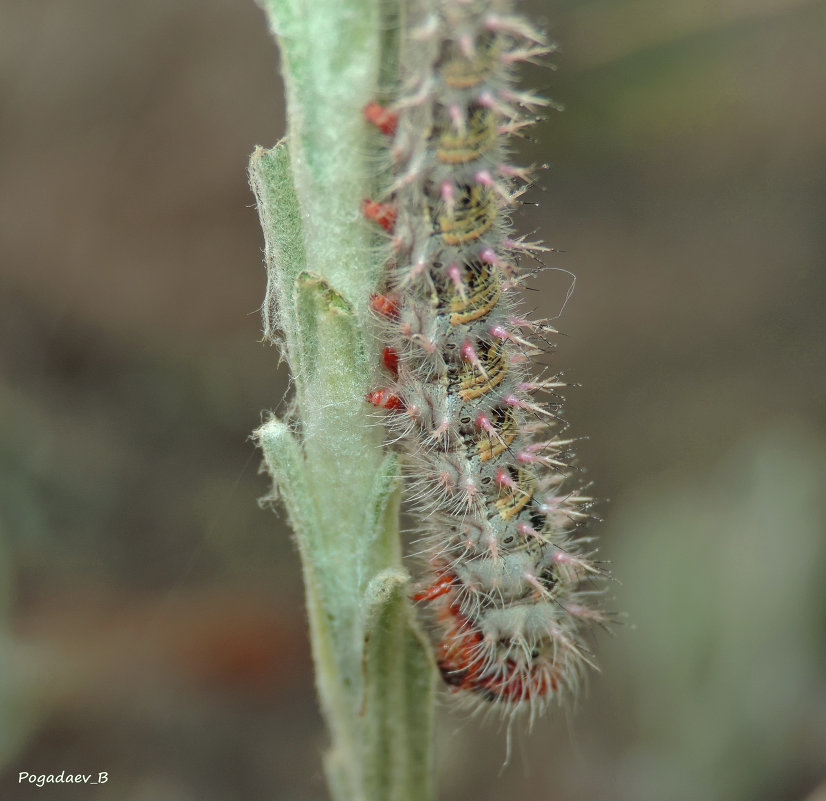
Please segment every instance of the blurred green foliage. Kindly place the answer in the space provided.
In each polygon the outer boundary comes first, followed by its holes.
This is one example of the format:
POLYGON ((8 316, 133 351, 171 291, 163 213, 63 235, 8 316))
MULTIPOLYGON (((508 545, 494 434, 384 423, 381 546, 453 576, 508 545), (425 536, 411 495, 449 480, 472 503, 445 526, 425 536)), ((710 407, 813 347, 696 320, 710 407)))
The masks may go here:
POLYGON ((826 558, 826 507, 822 494, 822 479, 826 471, 826 453, 810 429, 792 425, 767 429, 714 461, 698 476, 677 467, 634 491, 618 510, 613 524, 619 547, 616 561, 626 567, 620 596, 634 626, 628 646, 611 652, 614 660, 605 670, 620 670, 629 684, 622 715, 637 736, 633 757, 638 769, 630 779, 629 799, 661 798, 663 785, 670 787, 668 798, 751 799, 773 792, 782 798, 808 760, 817 761, 826 733, 826 705, 823 693, 823 666, 826 662, 826 601, 821 570, 826 558))

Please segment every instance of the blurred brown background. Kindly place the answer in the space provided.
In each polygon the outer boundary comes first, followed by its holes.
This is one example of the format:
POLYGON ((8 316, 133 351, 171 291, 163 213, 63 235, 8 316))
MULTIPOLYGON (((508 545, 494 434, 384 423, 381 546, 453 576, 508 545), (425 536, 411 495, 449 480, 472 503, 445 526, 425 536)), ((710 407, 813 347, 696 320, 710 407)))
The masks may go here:
MULTIPOLYGON (((0 30, 0 246, 0 797, 170 801, 326 798, 319 757, 325 740, 314 701, 297 558, 282 520, 255 504, 267 487, 248 437, 263 410, 277 406, 287 386, 274 349, 261 344, 258 308, 263 298, 262 240, 244 170, 254 144, 272 144, 285 129, 275 50, 253 1, 3 2, 0 30), (110 773, 105 786, 42 789, 17 783, 18 772, 55 773, 110 773)), ((577 274, 576 292, 558 323, 564 334, 553 362, 583 387, 568 392, 568 416, 600 498, 602 548, 619 578, 615 606, 628 612, 628 625, 595 643, 603 666, 572 715, 559 711, 514 741, 513 763, 499 773, 505 754, 505 732, 444 712, 437 745, 442 799, 804 801, 826 777, 826 611, 823 477, 826 472, 826 280, 826 3, 803 0, 557 0, 532 11, 561 44, 556 73, 536 72, 531 79, 569 109, 540 126, 523 159, 552 162, 521 221, 562 251, 552 263, 577 274)), ((551 271, 530 301, 556 315, 568 285, 567 274, 551 271)))

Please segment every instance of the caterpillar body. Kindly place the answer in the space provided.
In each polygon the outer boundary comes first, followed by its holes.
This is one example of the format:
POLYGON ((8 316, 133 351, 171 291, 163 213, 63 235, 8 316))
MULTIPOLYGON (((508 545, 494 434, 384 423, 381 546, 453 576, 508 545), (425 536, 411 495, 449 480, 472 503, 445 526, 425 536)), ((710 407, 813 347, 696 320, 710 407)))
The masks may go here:
POLYGON ((388 232, 389 254, 382 284, 371 300, 385 348, 382 387, 368 394, 368 400, 387 411, 388 442, 398 443, 405 453, 408 503, 417 517, 427 577, 414 599, 432 608, 437 634, 436 656, 443 678, 461 700, 500 708, 506 715, 527 709, 531 717, 578 686, 585 665, 593 663, 582 636, 590 625, 603 623, 606 615, 589 602, 603 571, 596 566, 578 529, 587 519, 590 500, 571 482, 569 440, 563 439, 557 404, 540 399, 563 386, 556 377, 532 377, 532 359, 541 352, 535 341, 554 331, 547 323, 525 319, 519 313, 520 258, 545 249, 513 234, 509 216, 529 172, 509 163, 508 140, 530 122, 532 109, 543 100, 514 89, 516 65, 549 52, 542 38, 501 0, 434 0, 403 48, 399 95, 387 106, 369 103, 364 114, 383 133, 392 166, 382 195, 364 202, 363 213, 388 232))

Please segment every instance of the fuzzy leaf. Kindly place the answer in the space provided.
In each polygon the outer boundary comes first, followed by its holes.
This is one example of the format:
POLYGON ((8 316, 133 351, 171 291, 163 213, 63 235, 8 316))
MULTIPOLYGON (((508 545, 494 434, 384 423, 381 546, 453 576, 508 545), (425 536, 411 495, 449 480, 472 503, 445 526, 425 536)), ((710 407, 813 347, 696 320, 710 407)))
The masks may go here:
POLYGON ((434 669, 429 647, 412 619, 405 591, 410 578, 401 569, 391 568, 380 572, 369 584, 365 595, 364 708, 364 744, 365 786, 369 798, 393 801, 418 801, 432 797, 430 744, 424 741, 420 733, 430 731, 434 669))
POLYGON ((249 181, 254 194, 265 241, 265 254, 267 269, 267 288, 263 308, 264 336, 271 341, 277 339, 279 329, 283 332, 288 360, 292 362, 295 352, 295 318, 293 312, 292 295, 296 277, 305 267, 302 223, 293 181, 286 140, 282 139, 275 147, 269 150, 259 147, 252 154, 249 165, 249 181))
POLYGON ((364 156, 369 130, 360 110, 375 96, 380 60, 382 20, 379 0, 314 0, 308 3, 297 0, 259 0, 279 44, 288 108, 288 127, 290 167, 301 209, 307 269, 325 276, 358 309, 366 309, 367 297, 375 287, 382 265, 379 259, 365 257, 370 253, 372 231, 360 215, 361 203, 374 176, 374 166, 364 156))
POLYGON ((398 534, 398 526, 401 486, 400 468, 398 455, 392 452, 387 454, 375 476, 375 482, 366 513, 364 546, 365 552, 365 563, 369 563, 372 569, 378 570, 385 565, 398 563, 400 559, 400 542, 398 534))

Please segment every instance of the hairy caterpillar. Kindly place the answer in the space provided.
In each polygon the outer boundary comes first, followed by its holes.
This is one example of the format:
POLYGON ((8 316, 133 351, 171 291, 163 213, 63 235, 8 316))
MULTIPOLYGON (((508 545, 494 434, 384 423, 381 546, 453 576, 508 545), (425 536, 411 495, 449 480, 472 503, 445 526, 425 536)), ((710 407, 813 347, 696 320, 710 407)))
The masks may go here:
POLYGON ((371 402, 387 411, 389 442, 399 443, 406 455, 409 505, 417 516, 428 579, 413 599, 431 605, 438 635, 437 658, 443 678, 461 699, 495 705, 507 714, 526 709, 532 717, 556 697, 575 691, 585 665, 592 663, 582 632, 606 616, 588 601, 602 572, 593 562, 577 529, 587 518, 588 499, 570 485, 569 440, 562 439, 556 405, 536 398, 563 385, 554 377, 531 377, 532 358, 541 352, 535 342, 554 330, 544 322, 527 320, 519 314, 520 257, 545 249, 513 234, 509 216, 529 171, 509 164, 508 139, 532 122, 531 112, 543 99, 514 89, 516 65, 549 52, 544 40, 501 0, 437 0, 428 7, 403 48, 399 94, 386 106, 370 103, 364 115, 384 134, 391 165, 383 195, 364 202, 363 213, 389 233, 390 249, 382 285, 371 301, 385 343, 383 387, 368 394, 371 402))

